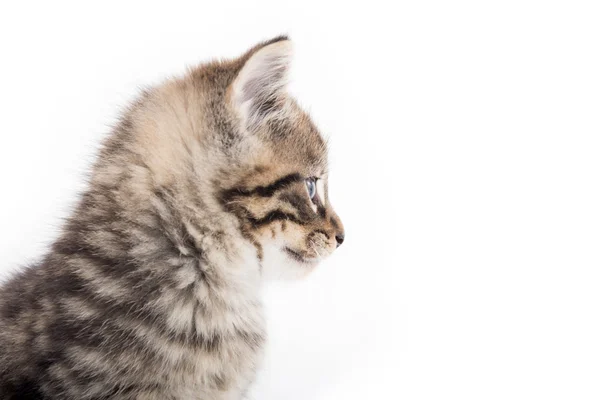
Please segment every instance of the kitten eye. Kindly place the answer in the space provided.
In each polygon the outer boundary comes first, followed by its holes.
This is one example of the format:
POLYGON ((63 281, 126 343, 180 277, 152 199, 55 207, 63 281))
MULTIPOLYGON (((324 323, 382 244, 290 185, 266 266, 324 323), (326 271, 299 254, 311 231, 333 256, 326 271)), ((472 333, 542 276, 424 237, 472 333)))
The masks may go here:
POLYGON ((313 200, 316 194, 317 190, 316 183, 316 179, 314 178, 308 178, 307 180, 306 178, 306 183, 309 196, 310 199, 313 200))

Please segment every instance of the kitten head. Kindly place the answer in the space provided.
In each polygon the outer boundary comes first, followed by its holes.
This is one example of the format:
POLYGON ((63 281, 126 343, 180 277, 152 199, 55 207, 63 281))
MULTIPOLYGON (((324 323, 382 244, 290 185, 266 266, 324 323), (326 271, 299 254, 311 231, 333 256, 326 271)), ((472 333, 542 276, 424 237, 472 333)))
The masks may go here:
POLYGON ((327 146, 311 119, 286 92, 286 83, 292 51, 291 42, 285 38, 278 38, 254 48, 238 60, 238 69, 226 91, 225 99, 236 133, 237 141, 232 152, 235 168, 227 168, 225 182, 231 182, 220 191, 219 198, 224 208, 239 219, 245 235, 256 244, 265 271, 278 275, 305 273, 320 261, 330 255, 344 240, 344 231, 340 220, 332 208, 328 195, 327 146))
POLYGON ((343 225, 333 210, 328 197, 327 146, 311 119, 286 92, 286 83, 292 49, 289 39, 282 37, 255 46, 238 59, 208 63, 193 69, 182 79, 175 79, 147 92, 130 110, 118 134, 110 139, 95 177, 97 187, 106 187, 130 180, 126 195, 118 197, 137 216, 142 203, 154 205, 163 225, 171 228, 170 238, 180 250, 190 247, 183 238, 193 238, 195 246, 200 247, 205 257, 218 253, 227 258, 245 258, 250 253, 259 261, 265 274, 286 275, 302 275, 334 251, 344 239, 343 225), (125 151, 124 162, 118 155, 125 151))

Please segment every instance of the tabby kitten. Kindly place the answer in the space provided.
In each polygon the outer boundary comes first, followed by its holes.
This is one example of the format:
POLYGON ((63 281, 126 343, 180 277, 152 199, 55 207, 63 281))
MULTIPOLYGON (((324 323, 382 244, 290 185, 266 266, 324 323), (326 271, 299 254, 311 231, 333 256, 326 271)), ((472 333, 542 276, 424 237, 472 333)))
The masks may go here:
POLYGON ((189 71, 183 78, 171 80, 144 93, 127 111, 102 148, 91 175, 89 185, 51 250, 39 264, 18 273, 0 287, 0 399, 185 399, 214 400, 243 398, 260 362, 265 336, 260 290, 267 275, 305 275, 344 241, 343 226, 328 202, 326 145, 307 114, 285 92, 292 45, 285 36, 255 46, 238 59, 205 64, 189 71))

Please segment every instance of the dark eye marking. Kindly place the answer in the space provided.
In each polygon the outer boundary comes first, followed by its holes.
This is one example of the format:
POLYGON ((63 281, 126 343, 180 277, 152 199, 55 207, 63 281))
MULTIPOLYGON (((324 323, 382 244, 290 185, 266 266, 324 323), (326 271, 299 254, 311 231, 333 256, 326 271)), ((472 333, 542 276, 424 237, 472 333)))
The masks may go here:
POLYGON ((316 206, 318 206, 318 213, 321 218, 325 219, 327 215, 327 211, 325 207, 324 207, 322 203, 320 203, 316 206))
POLYGON ((304 179, 299 173, 293 173, 285 176, 265 186, 258 186, 250 189, 241 187, 224 190, 222 196, 225 199, 229 199, 236 196, 248 196, 257 195, 263 197, 271 197, 276 192, 294 183, 304 180, 304 179))
POLYGON ((285 192, 279 195, 278 199, 286 203, 295 208, 298 213, 299 217, 304 220, 308 220, 313 218, 314 213, 306 199, 305 195, 301 195, 297 193, 291 192, 285 192))

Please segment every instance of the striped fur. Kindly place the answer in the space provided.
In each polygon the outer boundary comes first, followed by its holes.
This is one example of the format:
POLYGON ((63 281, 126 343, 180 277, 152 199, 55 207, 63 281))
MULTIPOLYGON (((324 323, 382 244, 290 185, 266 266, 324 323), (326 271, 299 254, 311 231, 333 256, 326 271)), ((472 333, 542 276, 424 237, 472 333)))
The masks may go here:
POLYGON ((19 272, 0 286, 0 399, 171 399, 226 400, 241 399, 260 364, 265 335, 260 290, 266 276, 306 275, 343 240, 343 228, 327 199, 326 145, 311 120, 284 91, 291 49, 288 38, 280 37, 256 46, 237 59, 200 65, 180 79, 174 79, 145 92, 124 114, 121 121, 104 144, 90 178, 89 186, 64 227, 61 235, 41 262, 19 272), (312 201, 308 196, 306 179, 318 177, 320 190, 312 201))

